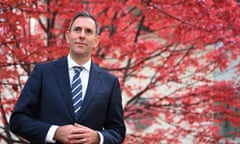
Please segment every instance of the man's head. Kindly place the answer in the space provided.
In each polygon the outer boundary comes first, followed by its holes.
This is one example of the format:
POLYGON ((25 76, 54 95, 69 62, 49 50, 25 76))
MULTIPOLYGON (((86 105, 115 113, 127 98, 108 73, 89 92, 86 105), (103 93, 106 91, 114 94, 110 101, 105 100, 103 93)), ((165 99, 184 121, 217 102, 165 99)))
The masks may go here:
POLYGON ((92 49, 98 45, 99 41, 98 30, 98 26, 95 18, 88 13, 86 12, 81 12, 74 16, 70 24, 69 29, 65 34, 66 40, 70 47, 70 54, 71 58, 80 64, 83 64, 89 60, 91 56, 92 49))
POLYGON ((86 11, 82 11, 82 12, 77 13, 72 19, 69 25, 68 31, 71 31, 72 26, 75 20, 79 17, 86 17, 90 18, 95 22, 96 32, 97 36, 99 33, 99 28, 98 23, 95 18, 95 17, 91 15, 91 14, 86 11))

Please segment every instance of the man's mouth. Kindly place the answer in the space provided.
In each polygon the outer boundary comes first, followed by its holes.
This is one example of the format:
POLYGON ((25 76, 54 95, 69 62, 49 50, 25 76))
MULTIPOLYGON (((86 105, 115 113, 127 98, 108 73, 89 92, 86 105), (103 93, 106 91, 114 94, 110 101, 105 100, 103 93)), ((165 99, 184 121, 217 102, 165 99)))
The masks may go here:
POLYGON ((75 42, 75 44, 80 45, 88 45, 86 43, 82 42, 75 42))

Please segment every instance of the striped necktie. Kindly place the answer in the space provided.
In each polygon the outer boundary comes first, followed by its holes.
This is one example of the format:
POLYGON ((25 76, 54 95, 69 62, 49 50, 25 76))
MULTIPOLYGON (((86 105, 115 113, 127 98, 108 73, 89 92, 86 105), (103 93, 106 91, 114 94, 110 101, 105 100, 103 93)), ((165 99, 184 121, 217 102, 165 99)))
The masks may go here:
POLYGON ((72 84, 72 93, 73 109, 76 117, 78 117, 79 111, 81 107, 83 101, 82 94, 82 84, 80 76, 80 71, 81 73, 82 69, 81 67, 75 67, 77 66, 73 67, 75 74, 73 77, 72 84))

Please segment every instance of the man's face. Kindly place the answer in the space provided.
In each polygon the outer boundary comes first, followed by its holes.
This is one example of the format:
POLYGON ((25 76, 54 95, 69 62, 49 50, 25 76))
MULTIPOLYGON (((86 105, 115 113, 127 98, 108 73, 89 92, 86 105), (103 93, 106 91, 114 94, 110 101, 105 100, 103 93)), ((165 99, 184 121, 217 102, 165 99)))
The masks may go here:
POLYGON ((93 47, 96 47, 99 41, 99 39, 96 33, 96 28, 94 20, 90 19, 92 18, 84 17, 78 17, 73 23, 70 31, 67 31, 65 35, 66 37, 67 42, 70 46, 70 55, 72 55, 74 57, 90 58, 93 47))

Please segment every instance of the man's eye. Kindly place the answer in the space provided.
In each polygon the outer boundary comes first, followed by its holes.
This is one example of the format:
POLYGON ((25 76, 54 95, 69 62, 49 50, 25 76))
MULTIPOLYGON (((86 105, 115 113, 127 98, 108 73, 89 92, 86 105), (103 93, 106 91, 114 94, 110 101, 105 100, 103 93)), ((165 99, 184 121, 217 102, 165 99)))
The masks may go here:
POLYGON ((74 31, 80 31, 80 28, 75 28, 74 31))
POLYGON ((91 29, 86 29, 86 33, 93 33, 91 29))

